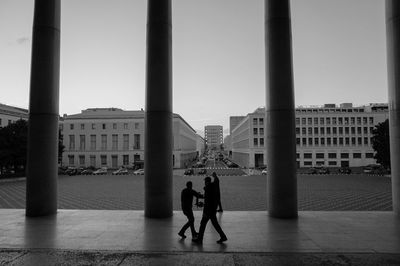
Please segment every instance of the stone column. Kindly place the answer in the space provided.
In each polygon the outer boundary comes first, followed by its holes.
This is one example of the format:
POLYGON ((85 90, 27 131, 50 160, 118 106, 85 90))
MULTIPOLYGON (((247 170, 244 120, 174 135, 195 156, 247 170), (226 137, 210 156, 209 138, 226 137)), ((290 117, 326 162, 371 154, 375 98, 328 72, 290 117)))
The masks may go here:
POLYGON ((59 75, 60 53, 60 0, 35 0, 32 45, 31 71, 30 90, 28 141, 27 170, 26 205, 26 216, 41 216, 57 213, 58 143, 59 96, 59 75))
POLYGON ((386 0, 386 21, 387 43, 387 54, 388 76, 389 108, 390 145, 391 161, 392 192, 393 206, 393 211, 400 216, 400 1, 396 0, 386 0))
POLYGON ((265 0, 265 37, 266 59, 266 148, 268 173, 267 174, 268 202, 268 209, 270 217, 283 218, 296 218, 298 214, 297 211, 297 187, 296 164, 295 121, 294 98, 292 62, 291 33, 291 21, 289 0, 265 0))
POLYGON ((173 166, 173 132, 172 125, 173 121, 172 104, 172 33, 171 10, 171 0, 148 0, 147 43, 147 58, 146 91, 145 143, 145 216, 152 218, 162 218, 172 216, 173 166))

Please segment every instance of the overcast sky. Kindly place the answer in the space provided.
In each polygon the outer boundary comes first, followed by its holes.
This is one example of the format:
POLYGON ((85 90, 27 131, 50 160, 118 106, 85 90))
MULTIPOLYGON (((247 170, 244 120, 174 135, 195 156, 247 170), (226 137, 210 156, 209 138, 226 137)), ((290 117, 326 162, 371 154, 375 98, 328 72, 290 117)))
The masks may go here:
MULTIPOLYGON (((229 126, 229 116, 246 115, 265 104, 264 7, 264 0, 173 0, 173 76, 174 112, 179 114, 197 130, 203 130, 205 125, 212 124, 223 125, 225 131, 229 126)), ((386 47, 384 8, 384 0, 293 0, 291 4, 295 95, 296 105, 321 105, 325 103, 336 103, 351 102, 358 105, 374 102, 387 102, 386 47)), ((147 0, 63 0, 62 5, 60 103, 60 114, 78 114, 82 109, 98 107, 117 107, 127 110, 137 110, 145 107, 145 76, 146 12, 147 0)), ((30 58, 33 11, 33 0, 0 0, 0 103, 27 108, 29 99, 30 58)))

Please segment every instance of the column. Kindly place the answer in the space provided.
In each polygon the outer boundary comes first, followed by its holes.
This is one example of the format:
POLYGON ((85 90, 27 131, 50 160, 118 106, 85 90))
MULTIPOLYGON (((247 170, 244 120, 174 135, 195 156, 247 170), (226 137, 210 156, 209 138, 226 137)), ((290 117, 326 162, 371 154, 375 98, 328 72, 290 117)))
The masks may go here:
POLYGON ((58 147, 59 90, 60 39, 60 0, 36 0, 34 10, 31 68, 30 93, 28 134, 27 175, 26 200, 26 216, 42 216, 56 213, 57 209, 58 147))
POLYGON ((268 200, 268 209, 270 217, 283 218, 297 218, 297 188, 296 165, 295 122, 294 95, 292 65, 291 30, 290 7, 289 0, 265 0, 265 36, 266 58, 266 131, 267 137, 266 144, 267 163, 268 171, 267 178, 268 200))
POLYGON ((400 216, 400 1, 396 0, 386 0, 386 22, 387 44, 388 85, 389 99, 389 117, 390 139, 392 189, 393 211, 400 216))
POLYGON ((172 33, 171 10, 171 0, 148 0, 147 43, 146 99, 145 134, 145 216, 151 218, 162 218, 172 216, 173 170, 173 135, 172 124, 173 120, 172 105, 172 33))

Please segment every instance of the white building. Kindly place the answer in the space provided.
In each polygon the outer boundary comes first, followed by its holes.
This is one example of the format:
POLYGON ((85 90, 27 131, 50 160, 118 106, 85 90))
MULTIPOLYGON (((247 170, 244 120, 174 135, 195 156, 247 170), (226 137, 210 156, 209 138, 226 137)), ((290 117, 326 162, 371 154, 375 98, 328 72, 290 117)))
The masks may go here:
MULTIPOLYGON (((60 123, 65 149, 61 163, 65 166, 88 167, 86 166, 117 168, 121 166, 131 167, 135 165, 138 167, 143 167, 144 159, 144 123, 145 111, 126 111, 116 108, 94 108, 85 110, 79 114, 69 115, 65 115, 60 123)), ((173 164, 175 168, 179 168, 183 167, 196 157, 200 151, 197 150, 197 135, 194 129, 178 114, 174 114, 173 121, 174 151, 173 149, 173 164)))
POLYGON ((20 108, 2 104, 0 104, 0 128, 8 125, 18 120, 22 119, 24 120, 28 120, 28 117, 29 113, 27 109, 20 108))
MULTIPOLYGON (((341 167, 345 166, 356 167, 377 163, 373 157, 374 153, 371 141, 372 135, 372 131, 376 125, 388 119, 388 104, 371 104, 354 108, 352 104, 348 103, 337 106, 334 104, 329 104, 319 107, 300 107, 296 108, 296 132, 297 154, 297 167, 325 166, 334 167, 341 167)), ((265 137, 265 111, 262 107, 247 116, 232 130, 232 156, 233 160, 243 166, 250 167, 255 167, 266 165, 265 137)))
POLYGON ((223 127, 219 125, 208 125, 206 126, 205 127, 205 141, 208 148, 213 149, 220 149, 221 145, 222 143, 223 145, 223 127))

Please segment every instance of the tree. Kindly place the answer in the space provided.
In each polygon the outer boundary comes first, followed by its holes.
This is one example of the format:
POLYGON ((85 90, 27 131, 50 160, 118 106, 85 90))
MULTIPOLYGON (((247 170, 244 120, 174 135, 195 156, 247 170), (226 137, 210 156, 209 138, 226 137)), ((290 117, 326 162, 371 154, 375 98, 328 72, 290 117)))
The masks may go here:
POLYGON ((59 130, 58 147, 58 162, 61 166, 62 164, 62 155, 65 149, 65 146, 63 144, 63 135, 61 134, 61 130, 59 130))
POLYGON ((22 170, 24 169, 26 164, 27 146, 27 121, 21 119, 4 127, 0 129, 0 169, 6 168, 10 168, 14 169, 19 168, 22 170))
POLYGON ((377 124, 373 130, 372 145, 372 146, 375 151, 375 153, 374 158, 378 161, 376 162, 380 164, 386 168, 390 168, 390 152, 389 129, 389 122, 387 118, 384 122, 377 124))

